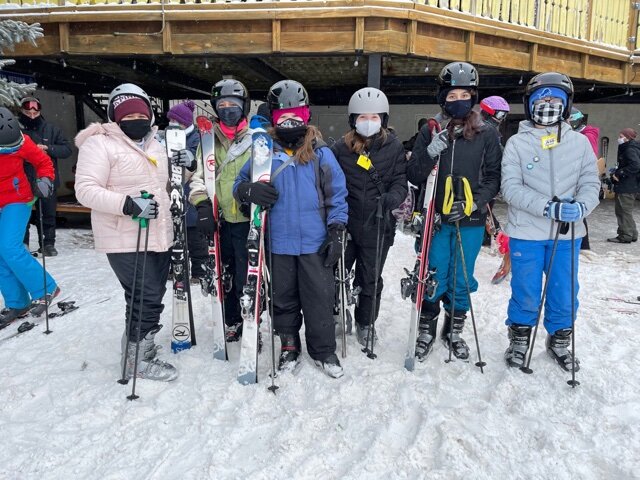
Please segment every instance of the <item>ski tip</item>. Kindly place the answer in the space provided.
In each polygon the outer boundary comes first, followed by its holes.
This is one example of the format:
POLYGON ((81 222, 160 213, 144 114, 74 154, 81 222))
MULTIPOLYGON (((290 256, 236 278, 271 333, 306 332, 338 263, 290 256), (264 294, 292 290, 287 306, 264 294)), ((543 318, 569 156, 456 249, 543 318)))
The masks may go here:
POLYGON ((207 117, 202 115, 196 118, 196 122, 199 130, 202 131, 208 131, 212 129, 213 128, 213 124, 211 120, 207 117))

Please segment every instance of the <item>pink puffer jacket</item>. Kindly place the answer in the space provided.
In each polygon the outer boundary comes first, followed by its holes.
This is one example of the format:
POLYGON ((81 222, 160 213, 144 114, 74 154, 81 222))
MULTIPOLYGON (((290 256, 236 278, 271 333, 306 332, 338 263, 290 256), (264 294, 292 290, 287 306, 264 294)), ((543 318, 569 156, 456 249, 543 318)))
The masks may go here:
MULTIPOLYGON (((168 178, 168 167, 166 151, 155 138, 155 126, 141 149, 121 131, 116 123, 95 123, 78 133, 75 142, 79 150, 75 184, 76 195, 79 202, 92 209, 91 217, 96 251, 106 253, 134 252, 136 248, 138 222, 123 214, 122 210, 127 195, 133 197, 140 196, 140 191, 144 190, 153 194, 159 205, 159 218, 149 221, 149 251, 160 252, 166 251, 171 247, 173 238, 169 196, 167 192, 168 178)), ((144 231, 140 244, 141 251, 144 245, 144 231)))

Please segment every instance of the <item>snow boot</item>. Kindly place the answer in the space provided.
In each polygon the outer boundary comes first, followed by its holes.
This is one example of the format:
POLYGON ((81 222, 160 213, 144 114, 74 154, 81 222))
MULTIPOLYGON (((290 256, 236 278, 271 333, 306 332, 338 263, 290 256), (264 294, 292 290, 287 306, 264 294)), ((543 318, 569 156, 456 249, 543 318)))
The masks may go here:
POLYGON ((60 293, 60 289, 57 285, 55 289, 51 294, 47 294, 40 298, 32 301, 30 312, 33 317, 38 317, 45 313, 46 308, 51 306, 53 299, 57 297, 60 293))
POLYGON ((423 302, 423 308, 421 312, 418 328, 418 336, 416 342, 415 355, 418 361, 421 362, 425 361, 432 349, 435 342, 437 330, 437 326, 439 314, 439 310, 427 309, 424 307, 427 302, 423 302))
POLYGON ((26 317, 31 309, 31 304, 26 307, 20 308, 5 308, 0 311, 0 330, 1 330, 7 327, 17 319, 26 317))
MULTIPOLYGON (((335 324, 335 334, 337 338, 342 337, 342 323, 339 315, 335 314, 333 316, 335 324)), ((347 309, 345 322, 346 328, 346 335, 351 335, 352 331, 352 317, 347 309)))
POLYGON ((297 370, 301 363, 300 359, 301 343, 300 337, 298 333, 294 334, 284 334, 279 334, 281 342, 281 349, 278 366, 278 370, 293 373, 297 370))
POLYGON ((315 365, 321 370, 329 376, 336 379, 341 377, 345 374, 336 354, 334 353, 329 356, 323 361, 318 360, 314 360, 315 365))
MULTIPOLYGON (((567 328, 556 331, 553 335, 548 335, 546 341, 546 348, 549 355, 566 371, 571 372, 573 367, 573 358, 570 350, 572 329, 571 328, 567 328)), ((579 371, 580 367, 580 362, 576 357, 575 362, 575 372, 579 371)))
POLYGON ((460 335, 463 330, 466 318, 466 312, 454 312, 454 317, 452 322, 449 311, 445 311, 445 319, 441 334, 441 339, 447 348, 452 350, 453 355, 460 360, 469 361, 469 348, 464 340, 460 335))
POLYGON ((240 340, 242 336, 243 322, 239 320, 239 322, 226 326, 226 342, 236 342, 240 340))
POLYGON ((509 346, 505 352, 504 357, 506 363, 508 367, 519 368, 524 366, 526 357, 530 344, 530 340, 532 329, 530 326, 513 324, 508 327, 508 337, 510 342, 509 346))
POLYGON ((54 245, 49 244, 45 244, 43 248, 44 256, 50 257, 57 256, 58 252, 54 245))
MULTIPOLYGON (((158 350, 155 345, 154 340, 155 335, 159 329, 158 327, 155 331, 149 333, 140 341, 137 374, 137 378, 146 379, 156 381, 167 382, 175 380, 178 376, 178 372, 174 366, 168 363, 155 358, 155 354, 158 350), (146 358, 153 354, 152 358, 146 358)), ((126 341, 126 337, 123 337, 122 347, 121 368, 122 370, 126 358, 125 378, 129 379, 133 377, 133 372, 135 363, 136 347, 136 342, 132 341, 126 341)))
POLYGON ((378 341, 377 333, 374 326, 372 334, 370 339, 369 336, 369 325, 362 325, 356 322, 356 336, 357 340, 363 347, 367 347, 367 341, 369 338, 369 343, 368 348, 372 348, 378 341))

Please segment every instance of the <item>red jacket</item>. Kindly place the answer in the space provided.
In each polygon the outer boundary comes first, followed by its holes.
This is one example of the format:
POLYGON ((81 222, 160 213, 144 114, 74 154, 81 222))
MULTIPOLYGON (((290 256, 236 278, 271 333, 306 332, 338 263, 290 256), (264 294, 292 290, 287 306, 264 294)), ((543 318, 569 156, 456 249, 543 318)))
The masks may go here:
POLYGON ((592 125, 587 125, 580 133, 586 136, 590 143, 595 154, 596 158, 599 158, 599 135, 600 131, 598 127, 590 126, 592 125))
POLYGON ((31 163, 35 168, 37 178, 48 177, 53 181, 55 177, 53 164, 49 156, 42 151, 27 135, 24 135, 24 143, 16 152, 9 154, 0 154, 0 208, 12 203, 28 203, 34 198, 29 181, 25 173, 24 166, 25 161, 31 163))

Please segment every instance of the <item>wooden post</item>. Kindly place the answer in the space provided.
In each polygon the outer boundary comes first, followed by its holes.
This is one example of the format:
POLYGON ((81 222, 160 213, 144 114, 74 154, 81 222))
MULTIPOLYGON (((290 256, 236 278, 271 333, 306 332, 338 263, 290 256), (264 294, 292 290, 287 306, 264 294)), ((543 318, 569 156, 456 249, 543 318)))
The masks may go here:
POLYGON ((281 20, 275 18, 272 22, 272 48, 273 52, 281 52, 281 20))
POLYGON ((59 23, 59 46, 61 52, 69 52, 69 23, 59 23))
POLYGON ((466 61, 470 63, 473 63, 473 55, 475 39, 475 32, 471 31, 469 31, 466 35, 466 61))
POLYGON ((408 37, 407 42, 407 54, 411 55, 415 54, 416 50, 417 32, 417 20, 411 20, 407 25, 407 33, 408 37))
POLYGON ((589 41, 593 41, 593 29, 594 7, 594 0, 587 1, 587 7, 588 9, 586 17, 586 29, 585 40, 589 41))
POLYGON ((537 71, 538 43, 536 43, 530 45, 529 52, 530 57, 529 62, 529 69, 532 73, 537 71))
POLYGON ((365 21, 364 17, 356 17, 355 22, 356 20, 355 29, 354 50, 359 51, 364 51, 364 41, 365 25, 365 21))
POLYGON ((171 22, 167 21, 164 28, 162 40, 163 48, 164 53, 172 53, 172 39, 171 37, 172 33, 172 29, 171 22))
POLYGON ((626 42, 628 49, 634 52, 638 44, 637 34, 638 26, 638 11, 636 8, 636 1, 630 2, 630 7, 628 19, 628 30, 626 42), (630 40, 633 38, 635 40, 630 40))

